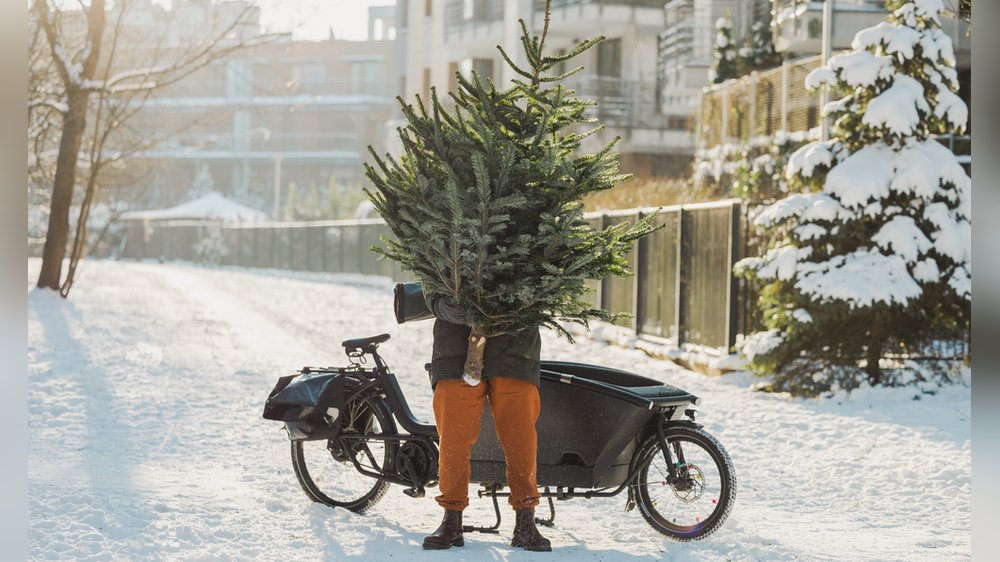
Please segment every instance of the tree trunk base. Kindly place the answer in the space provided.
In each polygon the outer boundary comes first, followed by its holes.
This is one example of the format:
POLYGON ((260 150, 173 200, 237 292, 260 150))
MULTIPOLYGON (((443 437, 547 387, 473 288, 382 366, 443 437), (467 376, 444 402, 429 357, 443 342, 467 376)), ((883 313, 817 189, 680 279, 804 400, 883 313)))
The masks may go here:
POLYGON ((464 368, 463 380, 471 386, 475 386, 480 383, 484 366, 484 353, 486 341, 485 331, 480 326, 474 326, 470 334, 467 355, 467 359, 464 368))

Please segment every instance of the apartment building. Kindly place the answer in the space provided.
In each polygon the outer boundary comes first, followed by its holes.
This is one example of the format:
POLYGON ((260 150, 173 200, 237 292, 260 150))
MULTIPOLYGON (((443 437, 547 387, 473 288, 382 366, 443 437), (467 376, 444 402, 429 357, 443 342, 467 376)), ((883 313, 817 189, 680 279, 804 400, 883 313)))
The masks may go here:
MULTIPOLYGON (((167 205, 182 201, 195 178, 207 168, 215 189, 279 218, 287 218, 288 197, 331 199, 331 193, 360 192, 368 144, 380 149, 384 144, 384 124, 391 116, 396 88, 396 34, 395 11, 373 7, 369 23, 369 41, 297 41, 286 35, 275 41, 244 50, 217 61, 149 98, 133 121, 132 126, 155 136, 173 130, 163 141, 140 154, 149 165, 150 173, 144 180, 152 197, 146 204, 167 205)), ((229 9, 230 2, 212 3, 194 0, 201 7, 229 9)))
MULTIPOLYGON (((769 138, 778 131, 818 137, 821 118, 819 93, 805 90, 804 81, 808 73, 822 64, 823 2, 814 0, 771 0, 772 32, 776 49, 785 58, 782 67, 758 72, 702 89, 697 134, 698 149, 707 152, 722 145, 736 145, 769 138)), ((888 13, 882 0, 832 0, 831 48, 833 53, 849 49, 856 32, 886 20, 888 13)), ((971 114, 971 38, 968 25, 957 18, 943 16, 941 22, 943 31, 951 38, 955 54, 960 96, 970 108, 970 119, 965 136, 947 138, 948 145, 958 154, 966 158, 970 150, 971 114)), ((958 3, 946 0, 946 5, 958 3)))
MULTIPOLYGON (((657 55, 659 35, 664 29, 664 0, 552 0, 550 24, 545 46, 550 53, 565 52, 582 40, 602 34, 607 39, 570 63, 585 68, 566 82, 583 97, 597 100, 596 116, 607 126, 604 132, 589 139, 584 149, 593 150, 619 135, 622 169, 642 177, 688 175, 694 145, 688 112, 680 117, 663 112, 658 86, 657 55)), ((432 86, 442 93, 456 87, 455 73, 475 71, 502 86, 515 77, 495 47, 500 44, 519 64, 524 64, 518 19, 523 19, 531 31, 539 34, 544 24, 545 0, 400 0, 397 10, 400 43, 405 45, 401 86, 404 98, 412 100, 417 93, 426 98, 432 86)))
MULTIPOLYGON (((773 16, 773 35, 776 49, 790 58, 819 54, 821 49, 824 2, 813 0, 771 0, 773 16)), ((884 21, 887 15, 885 0, 833 0, 832 11, 831 42, 833 50, 848 49, 857 31, 884 21)), ((943 30, 950 35, 954 45, 958 68, 970 67, 971 37, 967 32, 968 26, 956 18, 942 18, 943 30)), ((954 0, 945 4, 958 4, 954 0)))

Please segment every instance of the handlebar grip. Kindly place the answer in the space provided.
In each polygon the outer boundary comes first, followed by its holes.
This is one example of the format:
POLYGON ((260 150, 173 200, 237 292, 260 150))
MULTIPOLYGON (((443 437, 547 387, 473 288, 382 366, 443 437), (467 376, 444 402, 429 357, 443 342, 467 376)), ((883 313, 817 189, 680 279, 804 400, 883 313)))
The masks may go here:
POLYGON ((435 317, 433 312, 428 308, 423 295, 422 287, 420 283, 397 283, 394 292, 394 311, 398 325, 410 321, 416 321, 435 317))

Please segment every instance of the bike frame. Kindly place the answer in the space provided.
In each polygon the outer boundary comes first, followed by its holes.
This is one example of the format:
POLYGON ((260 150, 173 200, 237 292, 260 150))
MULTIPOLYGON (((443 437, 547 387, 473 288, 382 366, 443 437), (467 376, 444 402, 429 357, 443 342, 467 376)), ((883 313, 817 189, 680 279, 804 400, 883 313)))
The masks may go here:
MULTIPOLYGON (((398 476, 399 471, 390 466, 384 466, 377 472, 368 469, 361 465, 350 443, 375 440, 398 444, 410 441, 422 442, 436 456, 439 437, 436 425, 421 423, 413 414, 395 376, 373 346, 366 346, 363 350, 347 354, 357 368, 349 372, 356 373, 361 384, 345 396, 345 404, 353 400, 366 398, 368 394, 383 397, 387 405, 388 413, 406 433, 398 432, 392 435, 367 436, 352 434, 340 434, 334 439, 343 450, 351 451, 350 457, 356 470, 365 475, 408 487, 406 493, 414 497, 424 497, 424 488, 434 480, 420 482, 415 479, 404 479, 398 476), (370 369, 362 369, 363 355, 372 355, 375 366, 370 369)), ((643 459, 631 467, 623 483, 616 487, 596 488, 578 492, 572 487, 557 487, 553 492, 547 487, 540 493, 541 497, 564 500, 574 498, 613 497, 619 494, 634 482, 640 470, 649 460, 643 459)), ((654 422, 671 481, 677 479, 676 465, 672 459, 671 450, 665 438, 665 430, 673 425, 687 425, 697 427, 701 425, 685 420, 672 421, 668 412, 659 412, 654 422)), ((497 484, 483 483, 484 488, 478 492, 479 497, 491 496, 496 503, 496 497, 508 496, 510 492, 499 492, 497 484)), ((683 454, 676 446, 674 452, 678 457, 678 462, 683 463, 683 454)), ((373 465, 377 464, 368 450, 369 457, 373 465)))

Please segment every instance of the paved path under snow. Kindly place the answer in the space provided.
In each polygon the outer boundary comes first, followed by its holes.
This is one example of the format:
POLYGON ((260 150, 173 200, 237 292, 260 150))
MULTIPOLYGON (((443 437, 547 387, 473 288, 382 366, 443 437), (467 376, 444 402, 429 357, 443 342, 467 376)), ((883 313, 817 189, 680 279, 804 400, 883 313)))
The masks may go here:
MULTIPOLYGON (((970 388, 956 387, 913 401, 913 391, 865 391, 845 400, 806 401, 751 392, 745 375, 708 378, 630 350, 581 339, 574 346, 543 330, 543 357, 605 364, 668 381, 703 397, 701 422, 726 445, 737 468, 738 500, 727 525, 705 541, 681 544, 668 541, 649 527, 637 511, 623 512, 625 497, 557 502, 556 528, 544 530, 556 550, 551 555, 529 554, 508 545, 514 518, 506 512, 500 535, 471 535, 465 548, 444 553, 420 551, 419 542, 439 521, 439 509, 430 497, 414 501, 395 486, 374 510, 363 516, 310 503, 295 482, 281 425, 259 417, 263 401, 277 377, 304 365, 342 365, 341 339, 390 332, 393 339, 382 348, 417 416, 430 422, 430 390, 424 369, 431 343, 431 322, 395 325, 390 285, 377 279, 206 268, 169 264, 87 261, 68 301, 30 288, 40 263, 29 261, 29 499, 32 560, 413 560, 702 560, 953 560, 970 558, 970 388)), ((489 523, 493 508, 487 500, 473 500, 466 520, 489 523)))

